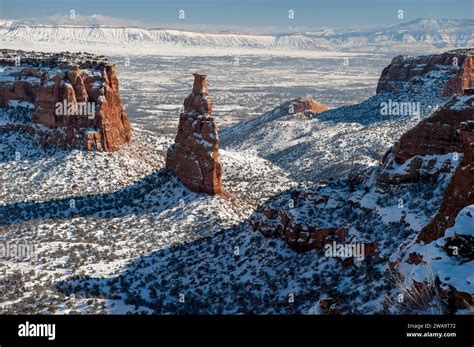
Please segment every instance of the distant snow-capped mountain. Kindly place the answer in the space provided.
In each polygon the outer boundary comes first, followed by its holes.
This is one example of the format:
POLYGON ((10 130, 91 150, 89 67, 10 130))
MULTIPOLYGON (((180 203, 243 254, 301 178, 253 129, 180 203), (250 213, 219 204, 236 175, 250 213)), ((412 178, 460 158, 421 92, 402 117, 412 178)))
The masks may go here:
POLYGON ((474 42, 474 20, 469 19, 465 20, 420 19, 403 23, 384 29, 356 32, 350 32, 345 34, 332 36, 330 41, 340 49, 355 50, 386 51, 396 51, 400 52, 407 51, 418 51, 422 52, 427 50, 465 47, 472 46, 474 42))
POLYGON ((471 46, 474 45, 474 20, 433 20, 419 19, 382 29, 376 29, 338 33, 328 28, 322 31, 298 33, 254 35, 235 33, 219 33, 187 31, 155 28, 147 29, 131 26, 115 27, 113 21, 108 21, 103 24, 98 15, 96 24, 81 20, 72 25, 62 21, 57 24, 41 24, 7 20, 0 20, 0 45, 10 48, 16 43, 20 45, 27 45, 39 42, 43 45, 54 44, 67 44, 121 46, 138 44, 143 45, 187 47, 244 48, 318 50, 327 51, 331 50, 377 52, 414 52, 471 46))

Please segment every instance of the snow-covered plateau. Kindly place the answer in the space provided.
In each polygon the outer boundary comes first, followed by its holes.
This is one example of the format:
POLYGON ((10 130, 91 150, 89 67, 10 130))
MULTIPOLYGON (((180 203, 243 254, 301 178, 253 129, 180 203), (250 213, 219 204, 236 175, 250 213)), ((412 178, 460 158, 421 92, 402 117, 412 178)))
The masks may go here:
POLYGON ((346 56, 351 52, 371 52, 375 53, 390 52, 415 52, 438 51, 473 45, 474 20, 468 20, 418 19, 383 28, 337 32, 330 30, 311 32, 272 34, 255 34, 198 32, 160 28, 120 27, 100 24, 88 25, 75 24, 73 19, 56 24, 42 24, 3 19, 0 23, 0 41, 3 48, 61 51, 67 46, 69 50, 86 50, 99 54, 147 55, 145 54, 187 55, 205 50, 207 55, 268 54, 276 55, 317 56, 324 57, 329 53, 340 52, 346 56))

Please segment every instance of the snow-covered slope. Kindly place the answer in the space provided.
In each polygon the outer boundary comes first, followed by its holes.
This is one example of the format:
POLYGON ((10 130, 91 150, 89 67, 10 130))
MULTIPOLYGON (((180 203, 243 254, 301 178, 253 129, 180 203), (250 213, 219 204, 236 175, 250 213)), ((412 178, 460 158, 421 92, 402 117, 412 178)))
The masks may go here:
POLYGON ((38 42, 46 48, 58 43, 67 44, 71 47, 76 47, 79 43, 91 47, 98 46, 116 47, 123 51, 132 52, 134 46, 145 45, 153 51, 153 45, 156 49, 163 46, 178 47, 201 47, 247 49, 257 48, 262 49, 293 49, 326 51, 331 50, 339 50, 373 52, 401 52, 405 51, 416 52, 468 46, 473 44, 474 20, 419 20, 399 24, 385 29, 364 31, 354 31, 346 33, 334 33, 330 31, 281 34, 253 35, 234 33, 210 33, 163 29, 145 29, 137 27, 116 27, 100 25, 85 26, 60 24, 53 25, 30 24, 22 22, 7 20, 0 20, 0 44, 6 48, 12 48, 15 43, 24 47, 15 47, 24 49, 38 42))
POLYGON ((251 152, 269 160, 288 171, 295 180, 310 180, 314 182, 331 177, 341 177, 346 175, 354 163, 370 164, 381 160, 385 153, 399 136, 412 127, 421 119, 427 116, 450 98, 441 95, 447 80, 454 76, 454 72, 447 67, 441 70, 428 72, 421 78, 417 79, 417 83, 406 83, 398 93, 380 93, 359 104, 326 111, 315 116, 308 117, 303 114, 290 114, 289 108, 296 100, 287 102, 269 112, 220 132, 220 143, 223 148, 251 152), (382 105, 390 103, 409 103, 419 107, 419 113, 397 114, 384 115, 381 111, 382 105))
MULTIPOLYGON (((101 312, 100 300, 67 296, 57 289, 57 284, 72 277, 80 278, 85 274, 106 277, 125 271, 127 264, 155 252, 210 238, 214 234, 240 226, 261 202, 295 184, 285 172, 263 159, 221 150, 225 194, 218 196, 194 193, 185 188, 176 177, 164 171, 165 154, 171 139, 159 137, 135 128, 132 144, 124 145, 118 152, 108 153, 43 149, 26 133, 0 132, 0 184, 1 188, 0 205, 0 243, 14 245, 35 246, 35 257, 5 257, 2 261, 3 285, 0 289, 0 312, 28 313, 69 312, 74 310, 85 312, 101 312)), ((107 311, 123 313, 134 308, 129 306, 112 307, 114 299, 107 304, 107 311)), ((201 255, 212 257, 212 253, 207 251, 201 255)), ((228 242, 229 248, 235 243, 228 242)))
MULTIPOLYGON (((415 240, 405 241, 401 248, 406 253, 394 252, 392 258, 396 259, 400 255, 404 261, 400 262, 399 269, 404 287, 409 288, 419 283, 429 283, 440 282, 440 291, 451 294, 454 289, 458 294, 458 305, 466 306, 459 313, 472 314, 472 305, 468 305, 474 294, 474 262, 472 258, 472 250, 474 234, 474 205, 468 205, 459 212, 453 226, 446 230, 445 234, 434 242, 426 244, 417 244, 415 240), (412 262, 414 254, 423 256, 423 262, 412 262)), ((456 301, 451 295, 451 302, 456 301)))
POLYGON ((393 161, 393 154, 401 147, 405 147, 407 140, 403 136, 384 159, 382 166, 357 165, 347 178, 320 182, 310 187, 291 189, 274 197, 260 207, 251 218, 251 226, 268 237, 285 240, 291 248, 301 252, 314 250, 317 259, 338 257, 345 266, 337 267, 338 281, 326 284, 335 289, 337 300, 333 300, 335 307, 344 306, 342 312, 352 312, 347 308, 361 297, 351 292, 357 284, 357 276, 363 268, 350 272, 346 268, 356 265, 355 255, 343 252, 335 255, 327 252, 327 246, 333 243, 356 245, 365 250, 362 254, 365 269, 370 275, 370 282, 364 289, 372 299, 353 308, 367 310, 376 302, 390 313, 468 313, 472 307, 474 287, 471 274, 474 267, 472 248, 472 199, 467 198, 473 182, 471 147, 474 133, 469 125, 474 121, 473 105, 474 95, 455 96, 430 118, 420 123, 421 127, 434 128, 433 124, 437 124, 436 130, 425 136, 416 128, 418 148, 428 149, 414 153, 402 162, 393 161), (430 241, 423 236, 437 211, 443 220, 450 218, 446 208, 447 200, 456 220, 444 227, 440 226, 442 231, 430 241), (461 135, 467 146, 453 147, 439 143, 443 132, 449 136, 461 135), (347 295, 356 297, 347 303, 347 295), (455 125, 449 129, 449 122, 455 125))

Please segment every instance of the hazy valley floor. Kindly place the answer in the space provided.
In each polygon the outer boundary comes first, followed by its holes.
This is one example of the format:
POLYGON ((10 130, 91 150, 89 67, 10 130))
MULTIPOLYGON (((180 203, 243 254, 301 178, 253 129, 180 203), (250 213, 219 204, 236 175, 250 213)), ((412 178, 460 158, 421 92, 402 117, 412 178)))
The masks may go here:
POLYGON ((175 135, 183 98, 188 95, 192 82, 192 72, 202 72, 207 74, 209 87, 213 102, 213 109, 219 129, 224 129, 241 121, 249 119, 268 111, 288 100, 309 95, 314 99, 332 108, 358 103, 373 95, 381 69, 389 63, 391 57, 383 55, 363 54, 354 56, 348 55, 347 60, 343 56, 311 57, 301 57, 262 55, 229 55, 222 56, 168 56, 164 55, 144 56, 113 56, 110 60, 118 65, 122 99, 133 123, 155 133, 173 136, 175 135))

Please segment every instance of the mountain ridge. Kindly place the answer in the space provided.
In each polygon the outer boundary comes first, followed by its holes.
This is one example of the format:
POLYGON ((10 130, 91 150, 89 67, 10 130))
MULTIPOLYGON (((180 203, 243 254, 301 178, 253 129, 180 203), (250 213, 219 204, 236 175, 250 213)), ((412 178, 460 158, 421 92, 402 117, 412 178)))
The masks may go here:
POLYGON ((370 29, 337 33, 332 31, 280 33, 276 34, 256 34, 212 32, 203 32, 175 29, 153 28, 146 29, 134 26, 109 26, 100 24, 81 26, 68 25, 30 24, 20 21, 0 20, 0 32, 3 38, 0 42, 8 42, 12 40, 41 40, 45 44, 64 40, 74 42, 86 42, 98 44, 116 45, 134 43, 149 43, 174 46, 193 47, 199 46, 229 48, 255 48, 278 49, 321 50, 325 51, 336 50, 351 52, 377 52, 381 53, 395 51, 400 52, 419 51, 456 48, 474 45, 474 40, 469 32, 474 33, 474 20, 467 19, 457 20, 448 19, 442 20, 417 19, 412 21, 398 24, 384 28, 370 29))

